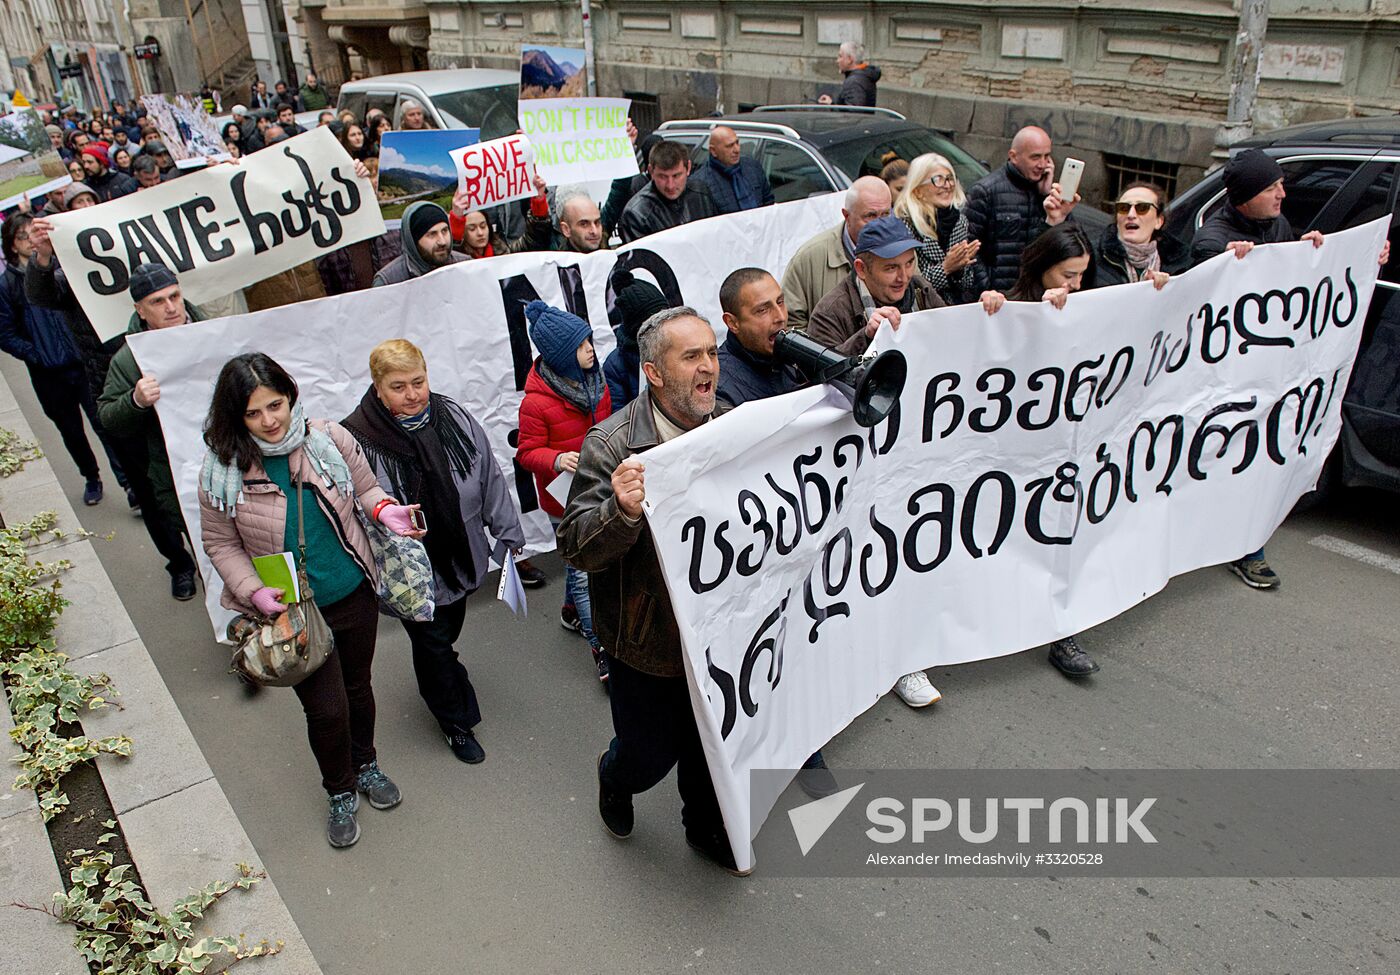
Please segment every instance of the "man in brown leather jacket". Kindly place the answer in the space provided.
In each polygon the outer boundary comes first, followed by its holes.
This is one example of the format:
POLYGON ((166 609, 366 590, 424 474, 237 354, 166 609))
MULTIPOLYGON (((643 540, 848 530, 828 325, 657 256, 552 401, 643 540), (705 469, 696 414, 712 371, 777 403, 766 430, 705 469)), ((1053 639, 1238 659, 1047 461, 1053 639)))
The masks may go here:
POLYGON ((642 518, 646 468, 639 454, 703 424, 726 409, 714 399, 720 373, 714 328, 692 308, 680 307, 660 311, 640 326, 638 340, 642 367, 649 385, 630 405, 593 428, 585 437, 558 537, 560 555, 570 564, 589 573, 595 631, 606 650, 615 738, 599 759, 600 813, 607 831, 619 840, 630 835, 633 825, 632 796, 656 785, 677 765, 686 841, 702 855, 737 874, 695 721, 685 675, 679 631, 652 540, 642 518))

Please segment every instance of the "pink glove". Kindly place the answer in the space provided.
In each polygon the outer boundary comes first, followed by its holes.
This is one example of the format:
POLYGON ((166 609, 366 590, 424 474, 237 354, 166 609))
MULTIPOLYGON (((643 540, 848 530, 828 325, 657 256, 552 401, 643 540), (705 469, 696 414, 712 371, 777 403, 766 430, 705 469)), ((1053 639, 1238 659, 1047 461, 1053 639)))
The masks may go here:
POLYGON ((281 598, 284 590, 270 587, 264 587, 251 594, 250 601, 255 609, 262 615, 268 617, 274 617, 286 610, 286 605, 282 603, 281 598))
POLYGON ((414 534, 418 531, 413 524, 410 506, 391 504, 381 508, 378 513, 378 520, 386 527, 400 536, 406 536, 414 534))

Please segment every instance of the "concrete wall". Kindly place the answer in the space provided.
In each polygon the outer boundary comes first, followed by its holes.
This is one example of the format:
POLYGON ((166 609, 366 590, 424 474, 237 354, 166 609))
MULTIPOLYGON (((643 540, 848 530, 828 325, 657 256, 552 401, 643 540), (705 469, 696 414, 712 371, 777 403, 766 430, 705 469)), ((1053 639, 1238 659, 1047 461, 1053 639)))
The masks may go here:
MULTIPOLYGON (((762 103, 811 100, 840 82, 833 60, 840 40, 861 40, 884 72, 879 100, 919 121, 952 131, 973 154, 993 162, 1003 158, 1008 135, 1029 120, 1045 125, 1061 145, 1087 160, 1086 191, 1101 189, 1103 153, 1177 165, 1183 187, 1210 165, 1214 131, 1224 116, 1238 7, 1229 0, 1190 0, 1150 5, 1108 2, 1065 2, 1018 6, 935 0, 869 3, 756 0, 752 3, 603 0, 593 6, 600 93, 635 91, 657 95, 662 119, 762 103)), ((1273 0, 1256 123, 1261 129, 1349 114, 1388 114, 1400 107, 1400 0, 1273 0)), ((523 39, 581 43, 579 5, 557 0, 427 0, 431 31, 428 57, 433 66, 510 66, 523 39)), ((348 12, 352 0, 329 0, 348 12)))

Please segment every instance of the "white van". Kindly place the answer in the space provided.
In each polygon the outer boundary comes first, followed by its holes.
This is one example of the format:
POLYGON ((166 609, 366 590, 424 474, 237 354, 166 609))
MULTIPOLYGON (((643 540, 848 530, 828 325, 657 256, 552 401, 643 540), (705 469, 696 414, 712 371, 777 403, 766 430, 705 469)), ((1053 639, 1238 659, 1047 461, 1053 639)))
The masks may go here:
POLYGON ((518 72, 492 69, 443 69, 390 74, 344 83, 340 88, 337 111, 348 109, 363 121, 368 111, 378 109, 390 117, 394 128, 400 129, 405 102, 419 102, 434 128, 480 128, 482 142, 509 135, 517 130, 518 72))

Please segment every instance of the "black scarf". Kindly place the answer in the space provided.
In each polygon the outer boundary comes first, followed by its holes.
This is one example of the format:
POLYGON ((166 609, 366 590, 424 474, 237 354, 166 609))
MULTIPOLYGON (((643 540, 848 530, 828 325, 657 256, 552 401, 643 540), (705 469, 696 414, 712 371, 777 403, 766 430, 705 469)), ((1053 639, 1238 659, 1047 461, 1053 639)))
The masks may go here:
POLYGON ((380 400, 372 384, 353 413, 342 423, 360 443, 374 466, 384 470, 389 478, 391 494, 402 504, 420 503, 430 529, 422 539, 434 569, 446 584, 456 589, 475 589, 480 577, 463 524, 455 476, 471 475, 478 453, 469 431, 461 423, 454 404, 437 393, 430 394, 431 419, 424 428, 409 433, 380 400), (462 583, 458 570, 466 576, 462 583))

